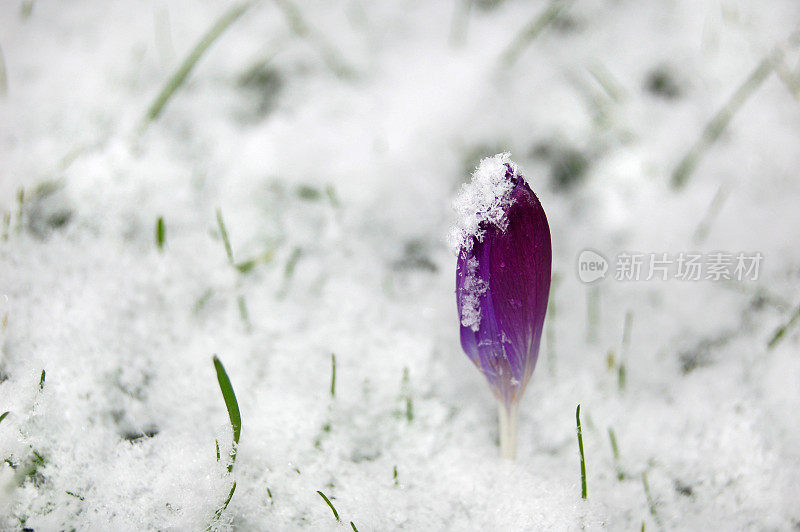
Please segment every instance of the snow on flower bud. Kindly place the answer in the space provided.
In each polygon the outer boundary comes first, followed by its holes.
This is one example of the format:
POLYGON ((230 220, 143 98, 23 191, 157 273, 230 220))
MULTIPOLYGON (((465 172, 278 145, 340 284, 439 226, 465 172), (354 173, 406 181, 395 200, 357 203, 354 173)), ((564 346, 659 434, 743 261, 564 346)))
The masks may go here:
POLYGON ((549 226, 542 205, 506 152, 482 160, 473 175, 471 183, 464 185, 454 203, 458 218, 450 236, 450 242, 457 254, 456 296, 461 328, 461 345, 467 355, 486 377, 499 403, 501 455, 512 459, 516 451, 516 424, 518 404, 535 368, 547 306, 551 276, 551 246, 549 226))

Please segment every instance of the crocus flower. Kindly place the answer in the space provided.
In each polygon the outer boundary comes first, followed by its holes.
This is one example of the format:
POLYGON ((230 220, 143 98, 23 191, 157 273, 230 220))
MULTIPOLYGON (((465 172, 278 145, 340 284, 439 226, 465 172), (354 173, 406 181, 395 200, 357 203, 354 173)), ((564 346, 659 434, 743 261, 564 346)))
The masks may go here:
POLYGON ((514 459, 516 451, 516 422, 519 402, 535 368, 547 306, 551 277, 551 246, 549 226, 542 206, 508 154, 504 153, 482 160, 472 177, 472 182, 463 186, 454 206, 458 214, 458 222, 451 234, 451 243, 458 253, 456 285, 457 306, 460 319, 462 349, 487 379, 499 404, 501 456, 514 459))

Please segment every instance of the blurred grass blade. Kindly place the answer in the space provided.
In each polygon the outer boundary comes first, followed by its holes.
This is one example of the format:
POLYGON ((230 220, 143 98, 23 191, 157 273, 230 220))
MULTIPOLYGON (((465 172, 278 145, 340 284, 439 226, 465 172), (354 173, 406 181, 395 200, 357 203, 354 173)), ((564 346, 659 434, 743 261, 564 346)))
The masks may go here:
POLYGON ((265 264, 271 261, 274 257, 274 249, 268 249, 255 257, 239 263, 235 264, 235 267, 240 273, 245 274, 249 272, 257 266, 261 264, 265 264))
POLYGON ((9 412, 10 411, 3 412, 5 413, 0 414, 0 423, 8 416, 9 412))
POLYGON ((541 32, 571 3, 569 0, 552 0, 545 9, 539 13, 520 31, 502 54, 500 60, 502 66, 509 67, 514 64, 525 47, 538 37, 541 32))
POLYGON ((221 209, 217 207, 216 215, 219 231, 225 247, 226 254, 230 264, 234 265, 234 259, 228 233, 223 219, 221 209))
POLYGON ((727 127, 731 120, 749 98, 763 83, 772 71, 775 58, 774 52, 762 60, 738 88, 724 106, 713 116, 704 129, 700 137, 683 158, 673 172, 671 183, 673 189, 680 189, 685 185, 709 147, 718 140, 722 133, 727 127))
POLYGON ((302 247, 295 247, 288 258, 284 268, 284 281, 282 286, 277 295, 278 299, 283 299, 288 293, 297 264, 303 253, 302 247))
POLYGON ((157 246, 160 251, 163 251, 165 240, 165 226, 164 222, 163 217, 159 216, 157 219, 156 228, 156 240, 157 246))
POLYGON ((781 326, 776 329, 772 336, 767 345, 768 349, 772 349, 782 338, 785 334, 800 318, 800 308, 799 306, 788 322, 781 326))
POLYGON ((466 41, 467 30, 472 6, 472 0, 455 0, 451 24, 449 41, 451 46, 455 47, 462 46, 466 41))
POLYGON ((619 481, 623 481, 625 477, 624 473, 620 466, 620 454, 618 445, 615 433, 611 427, 609 427, 608 432, 610 443, 614 460, 614 464, 617 474, 617 478, 619 481))
POLYGON ((250 1, 233 5, 225 12, 203 36, 168 80, 148 109, 140 129, 142 130, 152 121, 158 118, 166 104, 178 88, 183 84, 195 65, 215 40, 251 6, 250 1))
POLYGON ((342 79, 350 79, 356 77, 356 70, 344 60, 340 52, 320 33, 311 28, 304 18, 299 8, 290 0, 275 0, 275 3, 283 13, 293 33, 299 37, 307 40, 317 48, 323 60, 328 68, 338 77, 342 79))
POLYGON ((39 387, 39 391, 43 390, 45 382, 46 377, 46 373, 44 369, 43 369, 40 376, 39 387))
POLYGON ((648 504, 650 513, 660 529, 662 527, 662 523, 660 518, 656 509, 656 504, 651 494, 648 483, 647 478, 646 472, 642 472, 642 478, 643 486, 645 494, 648 504))
POLYGON ((693 244, 699 244, 704 242, 710 231, 712 225, 721 208, 728 196, 726 188, 722 185, 720 185, 707 210, 704 216, 698 225, 693 236, 693 244))
POLYGON ((0 240, 4 241, 4 242, 8 240, 9 232, 10 227, 11 217, 10 213, 6 212, 3 217, 2 228, 2 234, 0 234, 0 240))
POLYGON ((336 373, 336 359, 335 354, 331 354, 331 380, 330 393, 332 397, 335 397, 336 373))
POLYGON ((246 331, 249 332, 252 330, 252 324, 249 317, 249 312, 247 307, 247 303, 244 295, 240 294, 237 298, 237 304, 239 311, 240 318, 244 326, 246 331))

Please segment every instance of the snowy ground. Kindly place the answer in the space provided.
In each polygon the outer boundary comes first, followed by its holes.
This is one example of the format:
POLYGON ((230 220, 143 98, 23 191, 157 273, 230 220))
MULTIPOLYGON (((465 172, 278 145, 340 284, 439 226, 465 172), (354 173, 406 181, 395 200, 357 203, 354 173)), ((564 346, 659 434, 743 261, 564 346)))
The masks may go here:
POLYGON ((161 87, 229 4, 207 1, 141 2, 4 0, 0 5, 0 216, 0 297, 0 413, 10 411, 0 427, 0 530, 200 530, 209 525, 246 530, 334 529, 387 530, 649 529, 790 529, 800 527, 800 322, 768 345, 800 303, 800 102, 792 87, 800 75, 798 51, 788 39, 800 20, 797 0, 762 3, 739 0, 586 0, 564 6, 534 40, 512 48, 524 28, 548 7, 541 1, 442 1, 257 3, 214 42, 156 119, 142 129, 142 120, 161 87), (460 349, 454 295, 455 258, 445 244, 453 197, 479 159, 504 150, 510 150, 544 204, 552 230, 555 284, 540 361, 521 408, 519 456, 515 463, 498 459, 496 406, 487 385, 460 349), (758 281, 616 281, 612 274, 593 286, 581 283, 575 270, 578 253, 589 246, 612 260, 619 252, 761 252, 764 258, 758 281), (715 115, 729 101, 742 104, 717 140, 707 145, 683 188, 672 187, 672 173, 715 115), (224 362, 241 407, 242 433, 233 474, 225 470, 232 432, 211 360, 214 353, 224 362), (589 498, 582 501, 574 415, 581 403, 589 498), (223 214, 236 264, 257 258, 243 273, 230 265, 218 228, 216 209, 223 214), (739 102, 737 90, 767 57, 766 69, 739 102), (158 216, 166 223, 166 246, 159 252, 154 235, 158 216), (338 525, 317 490, 327 494, 343 522, 338 525), (238 487, 227 509, 215 520, 235 478, 238 487), (335 397, 331 397, 331 352, 337 356, 335 397), (608 429, 616 434, 619 456, 614 459, 608 429))

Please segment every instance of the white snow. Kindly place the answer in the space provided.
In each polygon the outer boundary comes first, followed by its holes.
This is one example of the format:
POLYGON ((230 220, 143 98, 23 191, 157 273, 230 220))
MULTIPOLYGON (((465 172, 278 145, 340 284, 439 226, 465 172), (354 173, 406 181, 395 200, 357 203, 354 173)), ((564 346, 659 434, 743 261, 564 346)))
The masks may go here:
MULTIPOLYGON (((789 530, 800 524, 799 322, 770 348, 769 341, 800 305, 800 103, 779 76, 769 75, 706 153, 684 190, 670 188, 670 172, 759 62, 798 27, 800 3, 776 0, 768 6, 745 0, 574 1, 506 68, 498 63, 505 49, 548 3, 478 0, 461 20, 458 2, 294 2, 310 32, 298 37, 276 2, 257 2, 209 48, 155 122, 137 135, 141 118, 165 81, 229 3, 206 0, 104 1, 6 0, 0 3, 0 41, 9 90, 0 97, 0 412, 11 412, 0 424, 0 530, 203 530, 237 481, 235 494, 216 527, 245 530, 358 530, 640 530, 789 530), (454 293, 455 261, 444 240, 453 217, 450 203, 481 158, 491 157, 464 209, 494 217, 500 194, 490 186, 506 149, 533 179, 552 231, 554 283, 539 363, 520 406, 518 460, 510 464, 498 458, 496 406, 485 379, 461 351, 454 293), (615 282, 613 264, 605 280, 589 287, 578 281, 575 258, 588 247, 611 259, 621 252, 759 251, 765 256, 758 282, 615 282), (233 474, 225 468, 232 435, 211 360, 216 353, 227 368, 241 408, 242 432, 233 474), (580 402, 589 496, 582 501, 574 413, 580 402), (223 212, 236 264, 257 259, 245 274, 230 265, 216 225, 216 208, 223 212), (721 186, 725 196, 702 239, 694 238, 721 186), (166 221, 166 248, 157 250, 153 231, 159 215, 166 221), (331 352, 336 354, 336 395, 330 396, 331 352), (327 494, 343 521, 339 525, 317 491, 327 494), (608 429, 616 434, 620 458, 613 456, 608 429), (631 315, 630 341, 623 343, 623 323, 631 315), (652 73, 659 69, 669 74, 655 88, 652 73), (344 61, 356 76, 335 70, 344 61)), ((787 49, 783 67, 797 76, 800 49, 787 49)), ((475 217, 461 217, 458 241, 477 230, 475 217)))
POLYGON ((485 223, 494 225, 504 232, 508 224, 507 214, 513 188, 513 182, 505 177, 507 170, 505 165, 510 164, 516 170, 516 166, 511 160, 511 153, 504 152, 482 159, 473 173, 471 182, 463 184, 453 203, 453 208, 456 212, 456 222, 448 236, 448 242, 456 255, 463 249, 468 250, 472 248, 473 237, 482 240, 484 232, 480 224, 485 223))
POLYGON ((480 303, 480 299, 486 292, 488 288, 488 283, 477 275, 477 271, 479 266, 479 262, 476 258, 472 257, 467 260, 467 268, 461 294, 461 324, 465 327, 469 327, 474 331, 478 331, 481 319, 480 303))

